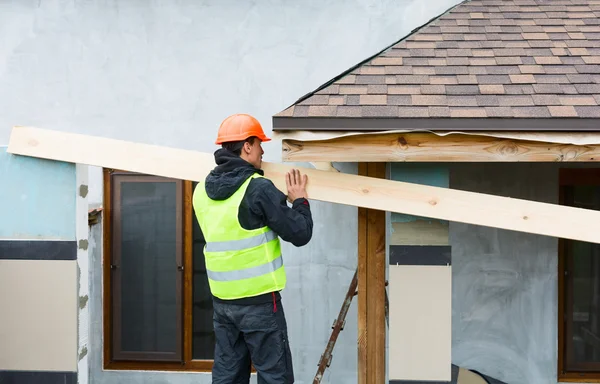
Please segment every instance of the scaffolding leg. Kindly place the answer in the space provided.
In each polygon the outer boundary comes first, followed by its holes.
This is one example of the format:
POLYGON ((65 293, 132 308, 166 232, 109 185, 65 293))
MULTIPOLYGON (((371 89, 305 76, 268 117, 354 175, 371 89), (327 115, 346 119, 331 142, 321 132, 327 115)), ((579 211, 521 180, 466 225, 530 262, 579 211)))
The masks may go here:
MULTIPOLYGON (((354 274, 353 278, 349 287, 339 314, 332 327, 333 330, 331 334, 325 350, 320 359, 317 372, 313 381, 313 384, 317 384, 321 383, 325 370, 330 366, 332 357, 332 352, 340 332, 343 328, 346 316, 353 298, 353 297, 357 295, 358 277, 357 275, 358 271, 357 269, 354 274)), ((385 292, 385 310, 386 322, 389 328, 388 312, 389 314, 389 302, 386 288, 385 292)), ((386 280, 385 286, 389 285, 386 280)))

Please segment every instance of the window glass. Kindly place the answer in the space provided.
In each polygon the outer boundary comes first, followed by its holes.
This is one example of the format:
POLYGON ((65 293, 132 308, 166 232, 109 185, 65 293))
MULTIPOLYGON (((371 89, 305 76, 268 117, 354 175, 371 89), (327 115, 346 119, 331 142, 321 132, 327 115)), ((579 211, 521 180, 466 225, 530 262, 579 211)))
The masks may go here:
POLYGON ((115 204, 115 235, 114 239, 116 271, 115 278, 116 301, 115 306, 116 339, 121 342, 114 346, 123 358, 143 357, 138 353, 159 353, 153 358, 167 358, 171 354, 175 357, 179 355, 180 342, 181 294, 179 287, 180 272, 177 268, 181 259, 181 222, 179 189, 176 182, 153 182, 145 180, 141 181, 127 181, 126 177, 119 184, 115 204))

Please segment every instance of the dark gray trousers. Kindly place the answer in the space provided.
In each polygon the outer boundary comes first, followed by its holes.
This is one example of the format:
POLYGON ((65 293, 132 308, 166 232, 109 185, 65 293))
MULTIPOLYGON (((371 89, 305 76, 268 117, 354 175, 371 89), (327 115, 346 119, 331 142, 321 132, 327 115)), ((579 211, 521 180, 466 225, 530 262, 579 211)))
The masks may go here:
POLYGON ((212 379, 212 384, 246 384, 250 382, 251 363, 257 371, 258 384, 289 384, 294 383, 294 378, 291 354, 288 340, 286 319, 281 301, 250 305, 238 305, 213 301, 214 312, 213 317, 214 329, 216 340, 212 379))

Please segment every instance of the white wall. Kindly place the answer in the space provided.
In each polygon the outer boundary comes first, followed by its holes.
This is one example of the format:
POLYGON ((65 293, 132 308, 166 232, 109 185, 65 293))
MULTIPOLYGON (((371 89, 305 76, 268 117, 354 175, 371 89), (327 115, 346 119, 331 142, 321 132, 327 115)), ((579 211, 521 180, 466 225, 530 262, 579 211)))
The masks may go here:
MULTIPOLYGON (((271 130, 271 116, 334 76, 400 38, 454 4, 458 0, 420 0, 242 1, 114 1, 21 0, 0 2, 0 145, 7 143, 12 125, 25 125, 204 151, 214 151, 213 142, 220 120, 235 112, 250 112, 260 119, 269 134, 271 130)), ((289 268, 289 287, 284 296, 287 311, 297 382, 306 384, 311 381, 356 264, 356 210, 351 207, 315 203, 314 208, 316 234, 310 245, 300 249, 284 248, 289 268)), ((338 340, 332 365, 323 382, 354 383, 356 375, 356 306, 354 302, 345 329, 338 340)), ((146 382, 209 383, 207 375, 109 374, 100 372, 99 351, 92 325, 90 360, 92 383, 146 382)), ((101 203, 101 181, 99 169, 91 169, 89 202, 94 205, 101 203)), ((265 147, 267 161, 280 161, 280 142, 270 142, 265 147)), ((90 315, 93 320, 100 292, 92 277, 90 291, 90 315)), ((96 272, 99 247, 90 246, 91 272, 96 272)))

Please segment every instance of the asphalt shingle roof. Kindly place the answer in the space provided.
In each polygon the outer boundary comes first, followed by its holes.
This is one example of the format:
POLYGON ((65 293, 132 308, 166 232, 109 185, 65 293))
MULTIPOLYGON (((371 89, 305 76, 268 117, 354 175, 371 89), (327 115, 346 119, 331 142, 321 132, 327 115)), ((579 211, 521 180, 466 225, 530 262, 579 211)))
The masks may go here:
POLYGON ((472 0, 460 4, 404 39, 338 77, 274 117, 356 118, 600 118, 600 0, 472 0))

